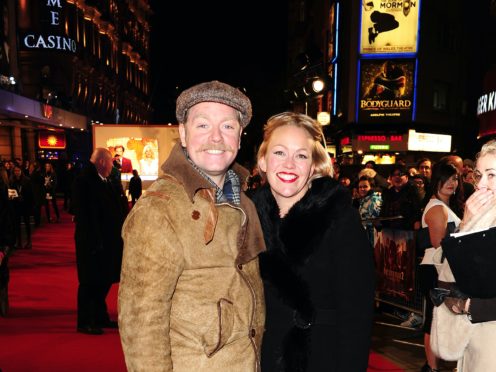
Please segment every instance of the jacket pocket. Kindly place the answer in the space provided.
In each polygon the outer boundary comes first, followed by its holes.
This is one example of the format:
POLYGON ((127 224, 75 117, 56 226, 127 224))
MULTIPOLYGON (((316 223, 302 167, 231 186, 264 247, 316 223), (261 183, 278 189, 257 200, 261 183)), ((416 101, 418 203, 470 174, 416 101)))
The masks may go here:
POLYGON ((211 357, 225 345, 232 334, 234 322, 234 308, 233 303, 229 300, 222 298, 217 302, 217 312, 218 318, 216 322, 215 320, 210 328, 202 337, 202 343, 206 357, 211 357))

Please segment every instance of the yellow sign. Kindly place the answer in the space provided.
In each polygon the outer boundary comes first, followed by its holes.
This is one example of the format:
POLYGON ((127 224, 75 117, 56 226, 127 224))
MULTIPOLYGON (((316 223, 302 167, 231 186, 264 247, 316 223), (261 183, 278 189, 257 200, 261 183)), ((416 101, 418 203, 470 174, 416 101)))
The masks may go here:
POLYGON ((419 18, 420 0, 400 0, 396 1, 386 0, 364 0, 362 4, 360 52, 362 55, 373 54, 392 54, 417 53, 418 28, 419 18))

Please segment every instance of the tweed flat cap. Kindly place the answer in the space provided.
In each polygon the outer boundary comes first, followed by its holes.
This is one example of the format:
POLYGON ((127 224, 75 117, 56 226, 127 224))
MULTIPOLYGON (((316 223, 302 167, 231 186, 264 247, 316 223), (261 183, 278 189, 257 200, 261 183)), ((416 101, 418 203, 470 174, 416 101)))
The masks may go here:
POLYGON ((177 99, 176 104, 176 117, 179 123, 184 123, 185 121, 187 111, 193 106, 202 102, 215 102, 227 105, 237 110, 242 114, 241 123, 240 123, 243 128, 249 124, 252 116, 252 107, 249 98, 239 90, 225 83, 217 81, 212 81, 199 84, 189 88, 182 92, 177 99))

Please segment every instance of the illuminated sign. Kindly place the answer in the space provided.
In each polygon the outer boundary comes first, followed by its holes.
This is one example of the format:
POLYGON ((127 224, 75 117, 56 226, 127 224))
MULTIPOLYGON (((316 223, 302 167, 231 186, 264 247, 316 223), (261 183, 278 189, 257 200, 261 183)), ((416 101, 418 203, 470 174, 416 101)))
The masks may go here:
POLYGON ((364 123, 391 123, 408 122, 412 121, 414 110, 414 87, 415 67, 416 63, 414 59, 365 59, 360 61, 360 80, 357 95, 357 121, 364 123))
POLYGON ((403 136, 401 135, 389 135, 391 136, 383 135, 358 135, 357 138, 358 141, 379 142, 391 141, 394 142, 403 141, 403 136))
POLYGON ((65 21, 63 15, 65 0, 48 0, 39 3, 44 5, 44 7, 40 13, 40 27, 36 27, 37 32, 29 31, 25 31, 21 32, 22 48, 30 50, 36 49, 65 51, 75 53, 77 49, 77 45, 76 41, 65 34, 64 23, 65 21))
POLYGON ((407 144, 408 138, 405 134, 400 134, 372 133, 368 134, 359 134, 354 137, 352 141, 354 150, 364 152, 371 151, 406 151, 408 147, 407 144))
POLYGON ((420 0, 367 0, 362 2, 361 23, 360 54, 364 55, 369 54, 403 54, 408 53, 412 54, 417 53, 418 35, 419 28, 420 0))
POLYGON ((351 137, 345 137, 340 140, 340 145, 342 146, 349 145, 351 141, 350 138, 351 137))
POLYGON ((370 145, 369 149, 372 150, 390 150, 390 145, 370 145))
POLYGON ((479 137, 496 134, 496 68, 493 68, 486 73, 483 82, 483 86, 482 95, 478 98, 477 115, 479 122, 479 137))
POLYGON ((451 135, 447 135, 427 133, 419 133, 414 130, 409 130, 408 139, 408 151, 419 151, 442 152, 451 152, 451 135))
POLYGON ((40 149, 66 149, 66 138, 64 132, 43 131, 39 132, 38 141, 38 145, 40 149))

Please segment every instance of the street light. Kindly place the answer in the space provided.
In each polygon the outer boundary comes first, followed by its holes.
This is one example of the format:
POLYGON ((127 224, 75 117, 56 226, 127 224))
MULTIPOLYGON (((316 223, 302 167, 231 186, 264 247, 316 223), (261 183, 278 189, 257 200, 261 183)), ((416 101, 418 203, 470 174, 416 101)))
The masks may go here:
POLYGON ((325 86, 325 84, 323 80, 319 78, 318 78, 312 81, 312 89, 315 93, 319 93, 323 91, 325 86))

